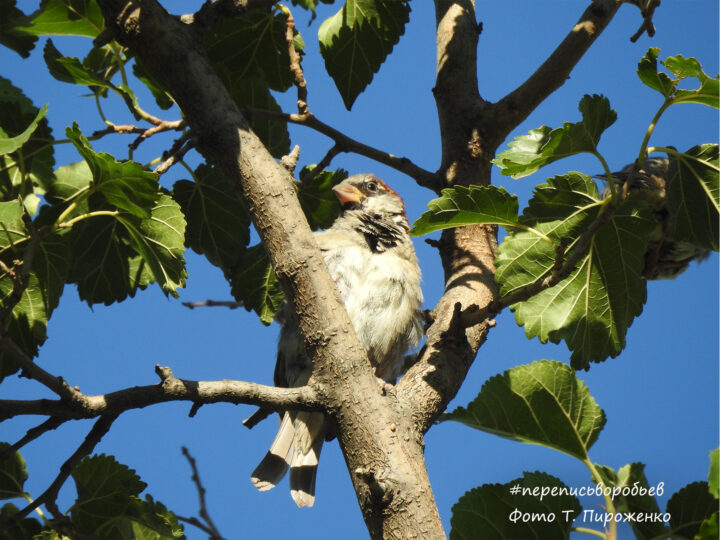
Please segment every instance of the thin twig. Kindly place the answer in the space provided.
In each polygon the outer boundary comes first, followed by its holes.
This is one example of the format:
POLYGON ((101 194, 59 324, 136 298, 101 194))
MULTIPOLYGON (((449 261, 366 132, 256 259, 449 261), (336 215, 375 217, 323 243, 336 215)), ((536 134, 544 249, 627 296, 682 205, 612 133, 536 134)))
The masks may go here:
POLYGON ((18 364, 25 376, 39 382, 48 388, 62 399, 72 402, 76 402, 81 398, 82 394, 75 388, 66 383, 62 377, 53 375, 42 368, 23 352, 12 339, 6 337, 0 343, 0 348, 11 355, 12 360, 18 364))
POLYGON ((136 150, 139 145, 145 140, 155 134, 166 131, 175 130, 182 130, 185 126, 185 121, 181 119, 180 120, 168 121, 157 119, 150 122, 154 124, 154 126, 143 131, 129 146, 132 151, 136 150))
POLYGON ((316 166, 301 177, 301 181, 308 184, 326 168, 328 167, 335 156, 342 152, 342 151, 337 143, 332 147, 330 148, 326 154, 316 166))
POLYGON ((55 502, 57 498, 59 490, 70 475, 84 457, 91 453, 102 438, 109 430, 118 415, 109 415, 107 416, 101 416, 95 423, 83 442, 78 448, 63 464, 58 475, 46 491, 31 503, 10 518, 18 522, 44 503, 56 519, 61 519, 65 517, 59 510, 55 502))
POLYGON ((659 0, 649 0, 647 6, 640 11, 643 17, 643 22, 635 34, 630 37, 630 41, 634 43, 643 35, 646 31, 649 37, 653 37, 655 33, 655 27, 653 22, 653 18, 655 10, 660 5, 661 1, 659 0))
POLYGON ((285 5, 281 9, 286 16, 286 29, 285 38, 288 49, 290 64, 289 68, 293 76, 293 83, 297 89, 297 105, 299 114, 305 114, 309 113, 307 98, 307 85, 301 64, 301 55, 296 51, 294 42, 295 32, 295 23, 291 12, 285 5))
POLYGON ((176 140, 168 151, 163 153, 163 157, 164 161, 157 166, 153 171, 159 176, 165 173, 171 167, 178 162, 182 160, 186 153, 195 146, 196 142, 194 138, 191 138, 190 132, 186 132, 176 140))
MULTIPOLYGON (((208 511, 205 497, 206 491, 201 482, 195 460, 190 454, 186 447, 182 446, 182 452, 190 464, 192 471, 192 480, 195 484, 198 493, 200 508, 199 510, 200 516, 205 522, 206 527, 199 527, 204 531, 211 535, 211 540, 224 540, 210 516, 208 511)), ((198 526, 197 522, 191 524, 198 526)))
POLYGON ((133 125, 117 125, 113 124, 103 129, 95 131, 91 136, 92 138, 97 139, 109 134, 141 134, 147 130, 144 128, 137 127, 133 125))
POLYGON ((0 452, 0 460, 5 459, 18 450, 30 442, 36 439, 47 432, 55 429, 68 420, 61 418, 51 417, 46 420, 37 426, 28 430, 25 436, 12 445, 6 448, 4 451, 0 452))
POLYGON ((439 176, 416 165, 410 159, 394 155, 359 142, 326 124, 315 117, 312 113, 302 114, 290 114, 274 111, 251 108, 244 108, 244 112, 247 116, 274 118, 305 126, 321 133, 334 140, 340 152, 351 152, 362 155, 402 172, 414 179, 419 185, 435 191, 439 190, 441 184, 439 176))
POLYGON ((207 301, 189 302, 183 302, 182 305, 191 309, 198 307, 227 307, 230 309, 236 309, 244 306, 243 302, 233 301, 225 301, 205 300, 207 301))

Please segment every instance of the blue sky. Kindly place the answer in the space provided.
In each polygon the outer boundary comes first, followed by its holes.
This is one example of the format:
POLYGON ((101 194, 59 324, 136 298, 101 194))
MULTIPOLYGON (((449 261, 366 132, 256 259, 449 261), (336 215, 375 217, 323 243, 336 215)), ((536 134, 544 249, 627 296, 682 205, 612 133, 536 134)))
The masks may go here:
MULTIPOLYGON (((671 282, 650 282, 644 314, 632 323, 624 353, 579 375, 608 417, 607 425, 590 453, 593 461, 616 468, 635 461, 643 461, 650 486, 664 481, 663 509, 669 496, 689 482, 707 479, 708 451, 718 446, 718 256, 714 255, 671 282)), ((202 407, 194 418, 188 418, 189 404, 166 404, 124 414, 97 448, 132 468, 149 484, 148 492, 182 516, 197 515, 197 496, 179 447, 186 445, 197 461, 207 492, 209 511, 226 538, 360 539, 368 537, 337 443, 326 444, 321 461, 315 508, 298 510, 289 496, 287 482, 268 493, 257 493, 248 478, 274 436, 277 425, 273 418, 248 431, 240 423, 254 408, 221 404, 202 407)), ((190 277, 178 300, 166 300, 157 287, 139 293, 135 299, 117 305, 86 307, 69 285, 48 327, 49 339, 42 349, 38 363, 91 395, 156 382, 154 364, 170 365, 176 376, 195 380, 239 379, 271 384, 278 327, 262 327, 253 314, 219 308, 189 311, 180 302, 231 297, 221 272, 191 252, 186 254, 190 277)), ((614 170, 636 157, 646 127, 660 104, 660 95, 641 84, 635 73, 637 62, 650 46, 661 47, 660 58, 677 54, 696 57, 711 76, 718 72, 718 6, 715 0, 664 2, 656 14, 657 35, 628 41, 640 23, 639 10, 626 4, 563 86, 550 97, 510 137, 543 125, 555 126, 581 118, 576 105, 584 94, 605 94, 618 114, 618 121, 604 134, 600 149, 614 170)), ((316 34, 320 22, 338 8, 320 5, 317 21, 307 28, 301 9, 294 10, 309 53, 303 64, 308 82, 310 108, 319 118, 359 140, 409 159, 432 171, 440 165, 439 136, 432 92, 435 70, 434 14, 430 2, 414 2, 411 20, 402 39, 369 88, 347 112, 318 55, 316 34)), ((571 486, 591 485, 588 471, 576 459, 545 448, 513 442, 448 422, 433 427, 426 437, 426 459, 434 493, 448 533, 452 505, 468 490, 484 483, 504 483, 534 470, 546 471, 571 486)), ((538 1, 478 1, 478 17, 485 25, 478 46, 479 88, 484 98, 495 102, 531 74, 572 27, 586 4, 568 0, 538 1)), ((76 120, 86 135, 102 126, 91 100, 81 97, 84 89, 52 80, 42 63, 42 38, 28 62, 0 48, 1 74, 23 89, 36 105, 50 104, 48 116, 57 139, 76 120)), ((509 312, 504 312, 480 352, 452 407, 469 403, 486 379, 511 367, 545 358, 568 362, 568 348, 528 340, 509 312)), ((23 449, 31 474, 25 488, 36 497, 50 484, 59 466, 81 442, 92 423, 84 421, 65 425, 23 449)), ((684 149, 718 139, 717 111, 695 105, 680 105, 663 116, 650 143, 684 149)), ((331 165, 355 172, 372 172, 386 180, 405 197, 411 221, 420 215, 433 195, 397 172, 360 156, 340 155, 331 165)), ((599 163, 590 157, 578 157, 555 164, 517 182, 493 171, 493 181, 527 201, 535 184, 569 170, 599 173, 599 163)), ((443 291, 442 272, 436 252, 419 239, 415 240, 424 277, 425 308, 432 308, 443 291)), ((303 127, 291 126, 292 142, 301 145, 301 165, 320 161, 332 142, 303 127)), ((3 383, 2 398, 53 397, 46 389, 28 379, 3 383)), ((4 422, 0 439, 14 442, 41 419, 27 418, 4 422)), ((63 54, 82 56, 91 44, 84 38, 53 38, 63 54)), ((122 158, 131 139, 117 136, 93 144, 122 158)), ((143 144, 137 158, 147 162, 170 144, 168 138, 143 144)), ((56 164, 68 164, 81 158, 66 144, 56 149, 56 164)), ((175 14, 195 11, 201 2, 167 2, 175 14)), ((120 103, 111 103, 106 112, 120 123, 129 122, 120 103)), ((168 186, 187 175, 177 166, 161 180, 168 186)), ((75 497, 71 481, 61 491, 61 508, 75 497)), ((293 91, 279 98, 285 110, 294 111, 293 91)), ((600 510, 601 499, 585 498, 583 508, 600 510)), ((20 1, 19 7, 29 13, 36 2, 20 1)), ((189 538, 204 538, 202 533, 187 527, 189 538)), ((177 111, 159 115, 176 119, 177 111)))

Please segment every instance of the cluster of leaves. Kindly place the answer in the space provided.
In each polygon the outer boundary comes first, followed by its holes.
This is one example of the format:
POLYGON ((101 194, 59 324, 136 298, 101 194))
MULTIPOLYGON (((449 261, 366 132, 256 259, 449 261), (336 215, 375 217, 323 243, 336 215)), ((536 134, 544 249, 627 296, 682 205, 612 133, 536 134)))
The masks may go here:
MULTIPOLYGON (((665 512, 661 513, 654 495, 655 490, 650 491, 642 463, 631 463, 617 470, 592 462, 588 452, 605 425, 605 414, 572 368, 563 363, 545 360, 511 369, 486 381, 477 397, 466 408, 460 407, 443 418, 460 422, 470 427, 511 439, 552 448, 580 460, 590 471, 592 481, 610 495, 604 495, 605 513, 643 516, 629 522, 637 539, 666 538, 709 540, 718 536, 718 486, 717 482, 718 450, 711 452, 709 482, 693 482, 669 497, 665 512), (669 514, 669 527, 665 522, 649 520, 645 517, 669 514)), ((584 514, 576 490, 572 490, 555 477, 541 472, 525 472, 522 477, 503 484, 485 484, 466 493, 453 508, 451 539, 479 537, 528 538, 567 538, 573 525, 583 523, 597 524, 595 517, 589 518, 584 514), (555 516, 549 521, 522 519, 520 515, 555 516)))
MULTIPOLYGON (((22 540, 33 538, 40 540, 63 540, 68 538, 63 531, 72 531, 73 535, 79 535, 111 539, 140 538, 151 540, 165 540, 183 537, 183 529, 173 512, 147 494, 142 499, 139 494, 146 489, 146 484, 140 480, 135 471, 119 463, 111 456, 102 454, 84 458, 72 473, 77 493, 77 500, 66 512, 68 519, 56 529, 41 515, 43 522, 30 516, 18 521, 10 521, 11 517, 19 511, 13 503, 8 502, 0 510, 0 521, 4 525, 3 538, 22 540)), ((24 490, 24 485, 28 477, 25 461, 18 451, 0 460, 0 499, 32 499, 24 490)), ((9 445, 0 442, 0 453, 6 450, 9 445)))
MULTIPOLYGON (((0 276, 3 322, 2 332, 12 339, 27 356, 34 356, 45 339, 47 322, 67 283, 76 283, 80 297, 89 304, 121 301, 156 281, 166 293, 175 295, 186 276, 183 257, 185 221, 178 204, 159 186, 155 175, 134 162, 118 162, 108 154, 96 153, 76 125, 67 129, 66 134, 84 161, 53 170, 52 138, 44 118, 45 108, 38 111, 20 91, 4 79, 0 79, 3 99, 14 106, 5 108, 0 123, 0 151, 4 166, 0 181, 0 218, 3 228, 0 238, 0 260, 3 264, 0 276), (38 207, 41 196, 46 203, 38 207)), ((17 371, 17 364, 6 352, 0 358, 0 375, 4 376, 17 371)))
MULTIPOLYGON (((534 195, 520 216, 517 199, 500 186, 457 187, 444 190, 441 198, 429 202, 429 210, 415 222, 413 233, 419 235, 442 229, 472 224, 498 224, 509 232, 499 248, 495 278, 527 336, 557 343, 563 339, 572 352, 571 363, 577 370, 618 355, 624 349, 627 330, 646 302, 645 256, 650 238, 664 235, 664 239, 687 243, 701 250, 718 250, 719 199, 718 148, 716 144, 703 144, 682 152, 669 147, 650 149, 666 151, 670 164, 662 214, 640 197, 623 197, 621 188, 600 194, 594 180, 581 172, 569 172, 536 186, 534 195)), ((554 129, 543 126, 515 139, 494 161, 504 174, 520 179, 557 160, 583 152, 598 156, 609 178, 611 173, 597 148, 602 133, 616 121, 616 115, 605 97, 585 96, 579 105, 583 120, 554 129)), ((672 57, 663 62, 675 78, 657 71, 657 50, 652 48, 640 62, 638 72, 641 80, 666 98, 652 125, 668 106, 679 103, 696 103, 718 107, 718 79, 706 76, 695 58, 672 57), (688 76, 697 78, 701 85, 693 91, 677 87, 688 76)), ((645 160, 650 129, 641 147, 638 170, 645 160)))
MULTIPOLYGON (((506 229, 508 234, 498 248, 496 279, 505 305, 510 305, 528 337, 538 337, 542 342, 564 340, 572 352, 571 364, 576 370, 618 355, 624 349, 626 332, 646 301, 645 263, 650 239, 662 238, 691 245, 700 250, 718 250, 718 145, 704 144, 680 153, 672 147, 647 149, 652 127, 645 136, 636 168, 640 170, 649 151, 666 151, 670 163, 661 212, 644 197, 625 196, 621 185, 609 187, 601 194, 592 178, 576 171, 556 176, 539 185, 524 212, 519 216, 517 198, 500 186, 448 188, 414 224, 413 234, 420 235, 447 228, 473 224, 496 224, 506 229)), ((618 495, 605 496, 605 513, 642 517, 629 520, 636 538, 665 538, 710 539, 718 536, 717 449, 711 453, 710 482, 695 482, 676 492, 666 504, 670 522, 642 520, 648 515, 662 515, 639 462, 617 469, 593 463, 588 453, 605 424, 605 415, 569 365, 543 361, 514 368, 487 381, 473 402, 443 417, 496 435, 561 451, 584 462, 597 484, 617 491, 618 495)), ((578 499, 560 480, 542 472, 529 472, 505 484, 483 485, 468 492, 453 508, 451 538, 491 536, 534 538, 567 538, 574 523, 588 522, 578 499), (521 493, 540 493, 539 489, 554 489, 562 495, 542 498, 521 493), (554 516, 549 522, 532 517, 554 516)), ((494 160, 504 174, 520 179, 555 161, 584 151, 598 157, 609 179, 611 172, 597 149, 601 135, 618 117, 604 96, 585 96, 579 105, 583 120, 554 129, 543 126, 517 139, 494 160)), ((718 108, 718 79, 708 77, 695 59, 675 56, 662 63, 675 77, 657 71, 657 50, 651 48, 639 64, 639 79, 662 94, 665 99, 652 123, 654 127, 663 111, 675 103, 697 103, 718 108), (678 84, 689 76, 701 81, 696 90, 680 89, 678 84)))

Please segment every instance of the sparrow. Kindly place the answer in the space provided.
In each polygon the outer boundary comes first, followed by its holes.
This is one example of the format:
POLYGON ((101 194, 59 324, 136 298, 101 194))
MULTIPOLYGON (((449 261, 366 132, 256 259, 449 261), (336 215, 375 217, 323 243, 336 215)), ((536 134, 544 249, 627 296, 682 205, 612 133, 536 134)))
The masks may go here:
MULTIPOLYGON (((628 196, 640 201, 651 208, 659 224, 651 234, 645 256, 644 277, 649 280, 660 280, 673 279, 686 270, 693 260, 700 261, 708 257, 710 250, 688 242, 674 239, 670 230, 671 218, 666 201, 666 191, 670 181, 669 172, 669 160, 665 158, 647 158, 641 169, 637 171, 627 188, 628 196)), ((621 188, 632 170, 634 164, 629 164, 619 171, 612 173, 612 180, 621 188)), ((603 197, 611 196, 609 184, 603 191, 603 197)), ((599 177, 605 179, 604 175, 599 177)))
MULTIPOLYGON (((367 354, 376 376, 386 384, 393 384, 406 368, 405 352, 416 348, 423 336, 421 275, 411 238, 404 204, 399 195, 381 180, 370 174, 357 174, 346 179, 332 189, 341 206, 340 214, 328 230, 313 233, 331 275, 340 292, 357 337, 367 354)), ((315 498, 315 482, 319 456, 324 441, 332 437, 323 413, 287 411, 281 415, 280 428, 267 454, 251 475, 252 482, 261 492, 273 488, 283 477, 289 467, 291 496, 299 507, 313 506, 315 498)), ((281 309, 277 318, 282 324, 279 340, 274 379, 275 385, 283 387, 295 387, 307 384, 312 374, 312 360, 306 355, 297 317, 287 302, 281 309)))

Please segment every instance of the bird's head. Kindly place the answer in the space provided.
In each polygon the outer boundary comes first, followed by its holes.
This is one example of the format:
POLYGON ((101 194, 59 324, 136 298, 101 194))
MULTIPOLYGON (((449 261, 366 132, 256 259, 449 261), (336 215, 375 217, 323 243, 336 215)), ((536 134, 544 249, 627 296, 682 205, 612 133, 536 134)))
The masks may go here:
POLYGON ((349 177, 333 188, 333 190, 341 205, 343 212, 357 210, 379 219, 386 219, 393 216, 400 216, 407 222, 404 203, 398 194, 380 179, 370 174, 357 174, 349 177))

